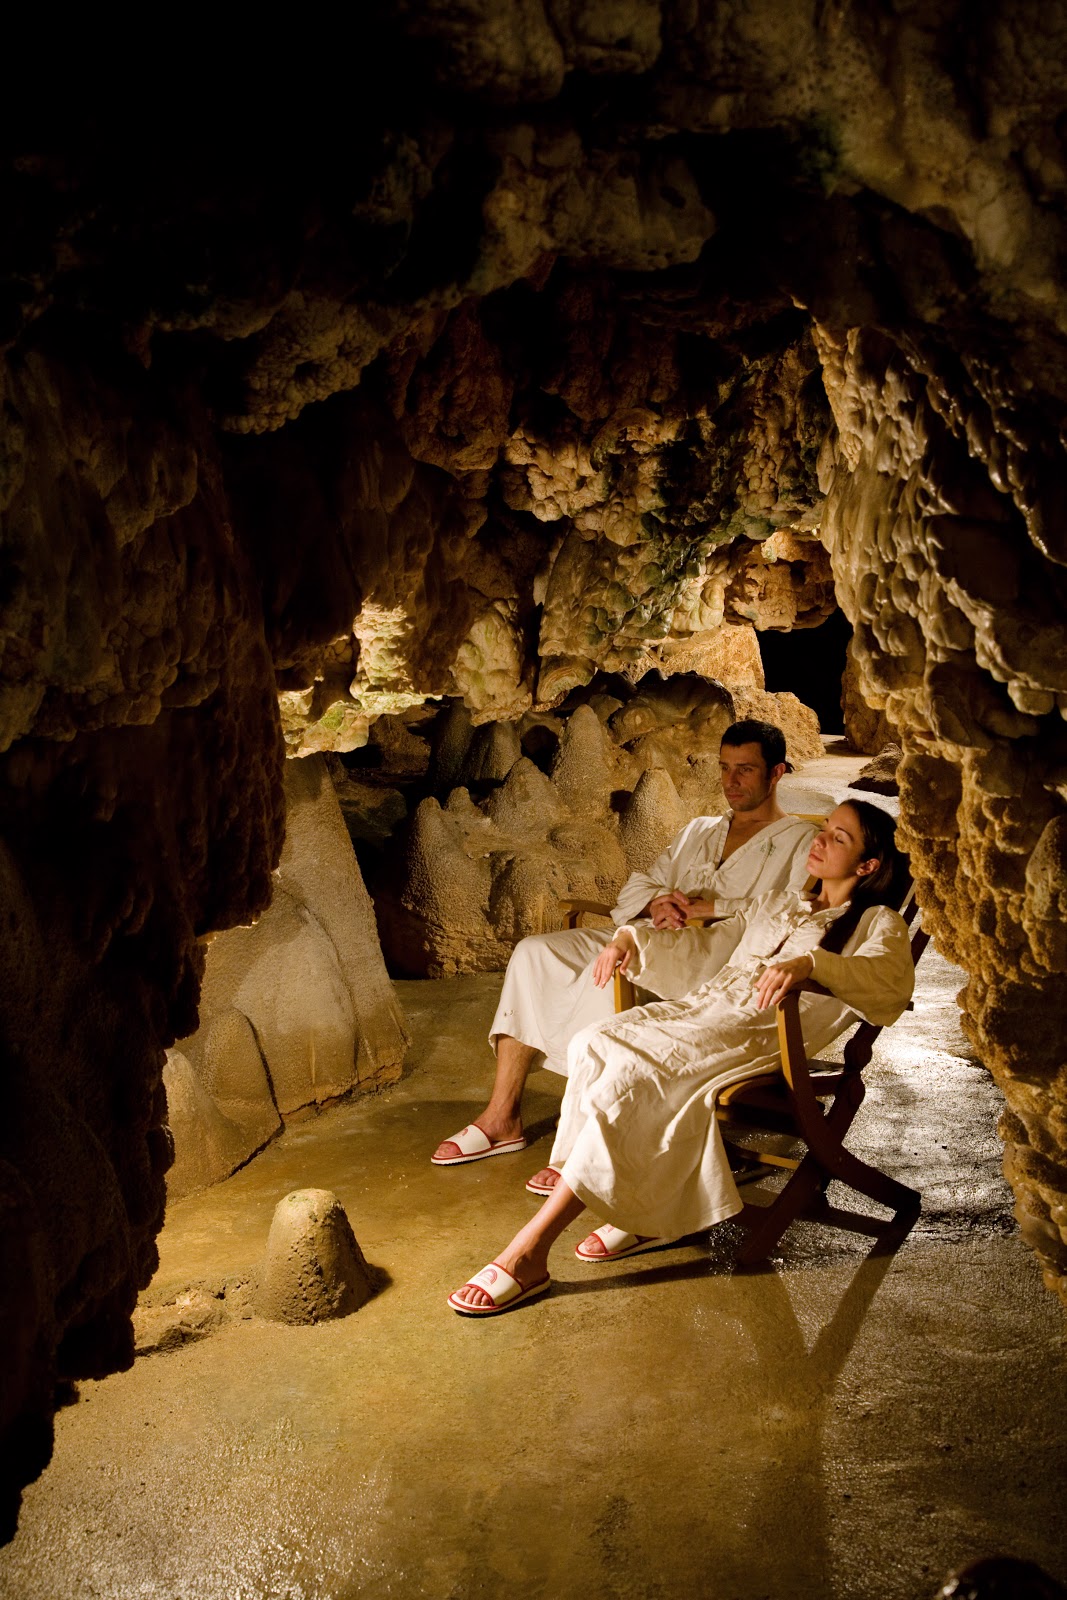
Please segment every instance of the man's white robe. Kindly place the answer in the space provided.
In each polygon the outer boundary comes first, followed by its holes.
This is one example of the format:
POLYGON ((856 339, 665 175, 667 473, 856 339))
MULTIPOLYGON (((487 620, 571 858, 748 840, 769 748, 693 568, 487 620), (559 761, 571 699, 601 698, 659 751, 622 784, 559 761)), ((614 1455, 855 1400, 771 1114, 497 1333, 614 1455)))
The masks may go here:
POLYGON ((657 931, 639 923, 630 929, 639 948, 634 974, 640 982, 658 981, 658 967, 674 974, 670 945, 692 940, 701 942, 706 969, 717 973, 684 999, 655 1002, 580 1031, 570 1042, 568 1083, 550 1161, 573 1191, 601 1218, 633 1234, 674 1238, 705 1229, 739 1211, 742 1206, 714 1115, 715 1096, 726 1086, 778 1065, 777 1008, 757 1009, 754 983, 767 964, 811 952, 815 980, 832 991, 830 995, 803 994, 799 1006, 806 1047, 814 1055, 859 1016, 881 1026, 894 1022, 909 1001, 915 980, 907 927, 897 912, 885 907, 868 907, 840 955, 816 948, 827 927, 844 909, 815 911, 806 897, 794 891, 766 897, 709 930, 657 931))
MULTIPOLYGON (((626 881, 612 914, 617 926, 638 917, 654 897, 676 888, 693 897, 714 898, 717 912, 728 913, 764 893, 802 886, 807 878, 806 859, 816 828, 809 822, 789 816, 769 824, 722 861, 730 817, 699 817, 688 823, 645 873, 634 873, 626 881)), ((613 935, 607 930, 576 929, 531 936, 519 941, 511 957, 490 1032, 492 1046, 503 1033, 543 1053, 545 1066, 566 1076, 568 1042, 578 1030, 613 1015, 613 986, 598 989, 592 979, 592 964, 613 935)), ((660 961, 654 977, 641 985, 650 994, 667 998, 685 995, 694 985, 689 946, 675 956, 678 972, 672 976, 672 960, 660 961)))

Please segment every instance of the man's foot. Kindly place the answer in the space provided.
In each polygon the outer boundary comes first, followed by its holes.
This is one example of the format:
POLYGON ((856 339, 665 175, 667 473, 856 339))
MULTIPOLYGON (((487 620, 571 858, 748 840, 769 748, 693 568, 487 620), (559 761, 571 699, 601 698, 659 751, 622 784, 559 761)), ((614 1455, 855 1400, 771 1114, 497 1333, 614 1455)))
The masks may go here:
POLYGON ((549 1166, 537 1173, 526 1182, 525 1187, 528 1192, 539 1196, 546 1197, 551 1194, 560 1180, 561 1174, 559 1170, 549 1166))
POLYGON ((527 1142, 520 1124, 512 1124, 512 1132, 499 1133, 478 1123, 471 1123, 441 1144, 430 1159, 435 1165, 457 1165, 477 1161, 493 1156, 520 1152, 526 1148, 527 1142))

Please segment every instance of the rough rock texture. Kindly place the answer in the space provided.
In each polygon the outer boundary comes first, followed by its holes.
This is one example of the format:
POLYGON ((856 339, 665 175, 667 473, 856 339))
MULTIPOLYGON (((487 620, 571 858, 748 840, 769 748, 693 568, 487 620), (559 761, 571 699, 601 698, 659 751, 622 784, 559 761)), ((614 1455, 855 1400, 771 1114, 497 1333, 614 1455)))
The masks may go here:
MULTIPOLYGON (((787 730, 789 756, 798 764, 823 751, 814 714, 789 695, 713 682, 697 676, 650 673, 633 689, 618 681, 621 697, 579 690, 552 717, 535 716, 523 725, 485 724, 475 728, 464 706, 451 705, 437 721, 429 772, 434 787, 382 855, 372 886, 384 951, 397 972, 433 976, 502 968, 518 938, 561 926, 560 897, 592 899, 612 904, 627 874, 648 864, 691 817, 724 810, 718 767, 720 738, 730 723, 743 714, 769 717, 787 730)), ((739 658, 751 676, 750 656, 739 658)))
POLYGON ((858 790, 893 795, 898 795, 897 770, 903 753, 899 745, 889 743, 874 758, 863 767, 857 777, 848 786, 858 790))
POLYGON ((888 743, 896 742, 896 733, 885 711, 876 709, 865 700, 861 687, 860 670, 854 648, 855 641, 850 639, 846 654, 846 667, 842 679, 841 702, 846 739, 853 749, 874 756, 888 743))
POLYGON ((4 583, 0 611, 3 747, 0 763, 0 959, 5 975, 0 1026, 3 1307, 0 1368, 0 1533, 11 1528, 15 1486, 48 1460, 55 1379, 104 1374, 133 1360, 130 1311, 154 1268, 170 1151, 162 1077, 164 1047, 195 1026, 204 930, 245 920, 266 906, 283 828, 278 711, 259 597, 246 556, 228 525, 215 445, 197 405, 172 393, 130 358, 112 353, 96 372, 37 353, 12 366, 7 377, 4 473, 4 583))
POLYGON ((398 1078, 408 1040, 403 1018, 382 962, 371 903, 353 853, 323 756, 310 756, 285 764, 287 830, 272 904, 252 927, 234 929, 213 938, 207 948, 198 1032, 170 1052, 165 1077, 175 1158, 167 1190, 174 1198, 228 1175, 280 1130, 284 1116, 359 1088, 375 1088, 398 1078))
MULTIPOLYGON (((1004 1125, 1022 1225, 1061 1289, 1067 1265, 1063 1054, 1067 668, 1063 642, 1067 205, 1067 15, 1062 1, 929 6, 573 4, 568 0, 385 0, 362 17, 358 50, 286 41, 279 64, 227 60, 225 32, 174 75, 79 70, 66 85, 51 47, 24 51, 5 100, 0 258, 0 747, 4 968, 13 975, 0 1012, 5 1277, 0 1410, 6 1497, 45 1460, 54 1375, 110 1370, 130 1357, 129 1305, 151 1268, 166 1166, 161 1052, 194 1028, 202 933, 251 921, 266 905, 281 838, 280 751, 356 751, 375 723, 441 697, 462 699, 474 724, 513 723, 532 748, 570 692, 608 670, 636 683, 651 665, 689 670, 722 623, 804 627, 827 611, 826 553, 838 601, 855 627, 855 687, 902 742, 901 807, 929 926, 970 975, 964 1012, 1010 1106, 1004 1125)), ((529 920, 519 858, 499 891, 502 927, 529 920)))
POLYGON ((308 1189, 291 1192, 278 1203, 273 1218, 253 1303, 257 1314, 270 1320, 302 1325, 344 1316, 359 1309, 374 1293, 373 1275, 353 1234, 348 1218, 338 1198, 327 1190, 308 1189))
POLYGON ((1025 455, 994 427, 995 407, 1008 404, 1008 376, 991 364, 966 377, 934 338, 902 348, 879 335, 824 333, 825 372, 840 431, 824 459, 823 482, 828 491, 824 525, 844 605, 856 624, 856 655, 868 701, 886 706, 901 736, 905 754, 898 770, 904 842, 910 850, 924 913, 944 951, 971 974, 960 1001, 968 1034, 1005 1093, 1006 1169, 1017 1193, 1019 1225, 1045 1262, 1047 1281, 1067 1291, 1067 1123, 1064 1118, 1063 1039, 1067 1034, 1066 734, 1059 708, 1067 705, 1062 609, 1067 594, 1056 536, 1059 491, 1036 427, 1034 452, 1025 455), (873 545, 880 558, 873 570, 866 551, 873 545))

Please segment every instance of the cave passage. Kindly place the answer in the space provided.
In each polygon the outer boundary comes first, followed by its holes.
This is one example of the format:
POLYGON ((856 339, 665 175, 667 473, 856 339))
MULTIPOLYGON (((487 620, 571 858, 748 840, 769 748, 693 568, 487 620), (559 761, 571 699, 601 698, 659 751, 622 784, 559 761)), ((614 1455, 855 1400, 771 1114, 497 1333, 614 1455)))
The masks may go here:
MULTIPOLYGON (((801 781, 818 785, 826 732, 868 756, 893 743, 901 834, 937 955, 954 970, 967 1061, 994 1084, 1005 1171, 1032 1281, 1067 1299, 1067 648, 1067 284, 1067 6, 941 0, 932 8, 474 0, 380 0, 351 51, 294 37, 272 70, 228 69, 223 33, 202 76, 125 70, 115 94, 80 60, 69 91, 50 51, 21 53, 0 124, 0 967, 0 1372, 0 1539, 14 1534, 21 1491, 49 1462, 56 1395, 131 1367, 138 1294, 154 1281, 164 1214, 255 1168, 324 1105, 398 1085, 415 1064, 392 972, 467 981, 501 969, 519 937, 549 925, 561 895, 603 900, 690 818, 718 808, 717 736, 736 715, 780 721, 801 781)), ((632 1508, 613 1501, 596 1524, 604 1551, 623 1549, 632 1508)), ((1054 1367, 1043 1309, 1033 1319, 1034 1390, 1054 1367)), ((994 1310, 980 1330, 1002 1358, 994 1310)), ((900 1511, 910 1539, 922 1506, 900 1511)))
POLYGON ((791 691, 815 712, 823 735, 839 735, 845 732, 842 702, 842 685, 846 669, 846 653, 852 630, 843 612, 837 610, 816 627, 801 630, 757 632, 767 691, 791 691))

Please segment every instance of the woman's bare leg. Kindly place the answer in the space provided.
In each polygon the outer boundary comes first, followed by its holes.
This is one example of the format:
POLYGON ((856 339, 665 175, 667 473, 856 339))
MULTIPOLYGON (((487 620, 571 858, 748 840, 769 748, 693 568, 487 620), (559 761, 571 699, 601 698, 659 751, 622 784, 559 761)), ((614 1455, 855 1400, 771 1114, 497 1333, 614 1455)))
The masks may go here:
MULTIPOLYGON (((552 1193, 531 1220, 495 1258, 495 1264, 505 1269, 524 1287, 531 1287, 548 1276, 548 1259, 551 1248, 560 1235, 585 1209, 584 1204, 561 1178, 552 1193)), ((488 1306, 492 1304, 491 1297, 479 1288, 466 1287, 457 1292, 456 1298, 471 1306, 488 1306)))

